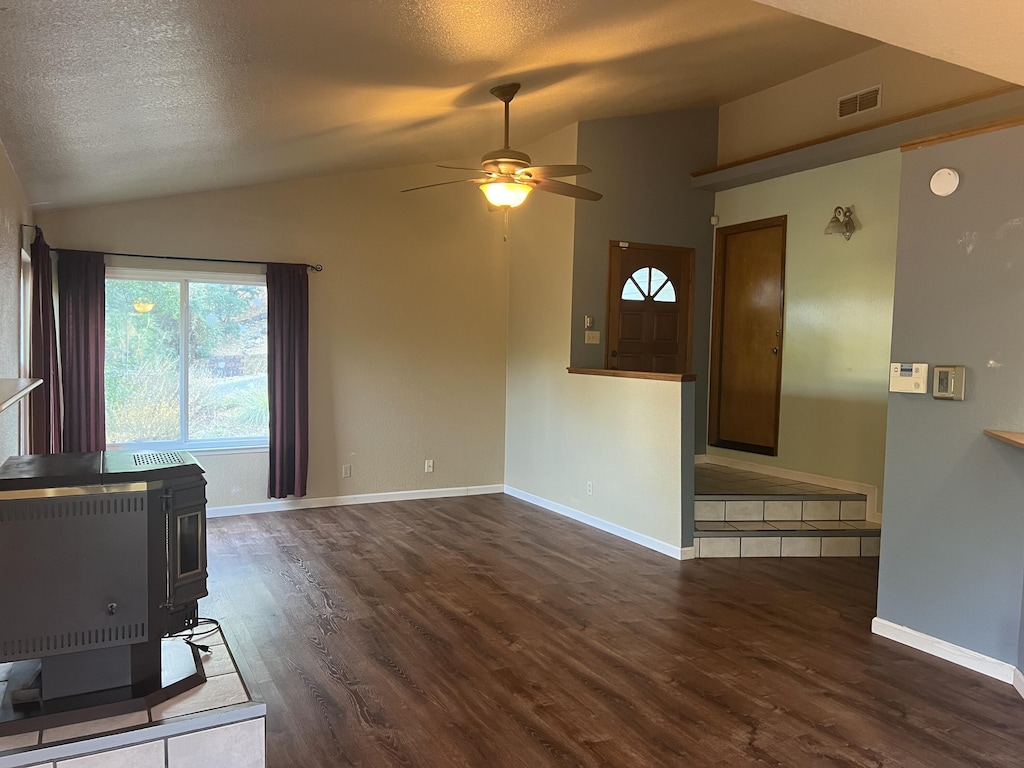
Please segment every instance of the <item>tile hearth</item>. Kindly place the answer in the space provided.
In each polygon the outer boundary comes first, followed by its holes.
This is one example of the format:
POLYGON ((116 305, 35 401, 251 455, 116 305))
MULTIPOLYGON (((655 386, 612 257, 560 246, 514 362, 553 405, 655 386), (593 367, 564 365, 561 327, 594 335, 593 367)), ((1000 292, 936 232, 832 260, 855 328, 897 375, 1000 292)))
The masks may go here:
MULTIPOLYGON (((232 654, 222 634, 218 633, 200 641, 211 647, 213 653, 201 655, 207 681, 199 686, 148 710, 0 738, 0 768, 232 768, 265 768, 265 727, 266 705, 253 697, 245 681, 245 664, 232 654)), ((6 686, 12 664, 0 665, 0 695, 6 686)), ((164 643, 177 643, 181 640, 165 640, 164 643)))

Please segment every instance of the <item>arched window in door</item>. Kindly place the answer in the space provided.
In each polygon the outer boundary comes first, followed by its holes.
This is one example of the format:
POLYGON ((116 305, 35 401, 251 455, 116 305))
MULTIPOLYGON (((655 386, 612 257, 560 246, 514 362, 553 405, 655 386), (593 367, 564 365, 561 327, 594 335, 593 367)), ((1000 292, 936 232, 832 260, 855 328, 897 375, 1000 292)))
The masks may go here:
POLYGON ((657 302, 674 303, 676 299, 676 289, 666 274, 659 269, 650 267, 642 267, 634 272, 626 281, 621 292, 621 299, 628 301, 643 301, 650 298, 657 302))
POLYGON ((607 334, 605 364, 607 369, 661 373, 688 373, 691 363, 691 354, 695 251, 689 248, 611 241, 609 256, 607 334))

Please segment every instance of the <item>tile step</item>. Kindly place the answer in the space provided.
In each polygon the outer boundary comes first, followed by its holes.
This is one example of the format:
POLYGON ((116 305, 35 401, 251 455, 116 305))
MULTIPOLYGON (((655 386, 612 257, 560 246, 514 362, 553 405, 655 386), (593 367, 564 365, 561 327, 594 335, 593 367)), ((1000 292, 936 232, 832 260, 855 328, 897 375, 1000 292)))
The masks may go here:
POLYGON ((731 535, 696 535, 694 541, 695 557, 699 559, 750 557, 878 557, 880 546, 879 531, 860 531, 851 535, 845 531, 838 535, 827 535, 835 532, 821 531, 814 535, 808 535, 804 532, 791 532, 777 531, 775 535, 767 535, 763 532, 737 532, 731 535), (794 533, 801 535, 786 535, 794 533))
POLYGON ((866 520, 866 503, 860 500, 812 499, 793 500, 773 499, 748 499, 738 500, 715 500, 695 499, 694 516, 696 521, 702 523, 757 523, 757 527, 772 528, 772 524, 784 522, 792 523, 803 522, 811 523, 814 528, 820 521, 833 521, 833 527, 842 527, 839 522, 862 522, 866 520))
POLYGON ((878 524, 862 522, 853 523, 833 521, 794 523, 798 528, 788 527, 783 521, 779 521, 779 528, 768 522, 757 524, 746 523, 732 524, 720 522, 710 523, 695 523, 694 537, 767 536, 823 536, 827 537, 846 536, 880 536, 881 528, 878 524))

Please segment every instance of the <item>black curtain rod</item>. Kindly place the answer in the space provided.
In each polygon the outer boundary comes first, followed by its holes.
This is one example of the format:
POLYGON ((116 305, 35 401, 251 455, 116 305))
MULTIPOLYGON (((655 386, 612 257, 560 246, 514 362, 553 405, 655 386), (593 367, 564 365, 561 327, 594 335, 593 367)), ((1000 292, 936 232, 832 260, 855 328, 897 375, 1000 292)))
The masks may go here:
MULTIPOLYGON (((169 260, 192 261, 232 264, 247 264, 265 266, 269 262, 249 260, 239 260, 221 259, 198 257, 181 257, 123 253, 104 251, 104 255, 120 256, 134 258, 145 258, 169 260)), ((322 272, 324 267, 320 264, 309 264, 307 263, 302 265, 316 272, 322 272)), ((38 233, 41 233, 41 229, 37 226, 23 224, 22 227, 33 229, 38 233)), ((60 247, 53 250, 61 251, 60 247)))
MULTIPOLYGON (((198 257, 183 257, 137 254, 103 251, 105 255, 139 258, 207 262, 229 264, 246 264, 266 266, 268 262, 251 260, 236 260, 198 257)), ((310 264, 306 263, 301 265, 316 272, 322 272, 324 267, 320 264, 310 264)), ((54 248, 59 252, 61 248, 54 248)))

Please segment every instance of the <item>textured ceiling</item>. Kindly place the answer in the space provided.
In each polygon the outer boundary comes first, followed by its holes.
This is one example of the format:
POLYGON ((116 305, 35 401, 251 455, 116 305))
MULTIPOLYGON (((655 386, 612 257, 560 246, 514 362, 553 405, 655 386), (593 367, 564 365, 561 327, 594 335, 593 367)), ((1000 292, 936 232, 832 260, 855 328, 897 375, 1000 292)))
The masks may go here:
POLYGON ((747 0, 359 0, 119 0, 0 0, 0 137, 33 205, 62 207, 238 185, 330 172, 469 158, 502 146, 501 105, 486 92, 496 83, 518 79, 524 86, 512 106, 512 146, 524 144, 574 121, 726 102, 868 49, 878 42, 747 0))
POLYGON ((1024 4, 1019 0, 982 0, 976 3, 960 0, 810 0, 756 0, 763 4, 870 36, 875 39, 1024 86, 1024 4))

